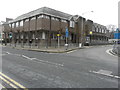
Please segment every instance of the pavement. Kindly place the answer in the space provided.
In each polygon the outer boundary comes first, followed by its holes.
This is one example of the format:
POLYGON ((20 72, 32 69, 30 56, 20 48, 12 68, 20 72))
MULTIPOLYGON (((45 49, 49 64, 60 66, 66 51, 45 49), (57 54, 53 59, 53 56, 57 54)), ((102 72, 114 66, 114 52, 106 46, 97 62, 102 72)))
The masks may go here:
MULTIPOLYGON (((7 81, 11 80, 13 81, 10 85, 12 84, 17 87, 19 84, 20 88, 22 86, 29 89, 30 88, 118 88, 118 84, 119 84, 118 80, 120 79, 118 71, 118 58, 106 53, 106 49, 107 50, 112 48, 112 46, 97 46, 93 47, 88 47, 85 49, 78 49, 68 53, 69 52, 63 53, 48 53, 31 51, 19 49, 15 49, 8 47, 2 47, 2 55, 1 53, 2 59, 2 74, 0 73, 2 76, 6 76, 10 78, 9 80, 7 78, 7 81), (16 82, 18 83, 13 83, 16 82)), ((4 80, 4 87, 9 87, 7 83, 7 86, 5 81, 4 80)))
MULTIPOLYGON (((20 49, 24 50, 35 51, 40 52, 53 53, 62 53, 71 52, 78 49, 83 49, 95 47, 104 46, 110 46, 108 45, 102 45, 92 46, 88 46, 78 47, 74 46, 70 47, 72 46, 68 47, 62 46, 59 48, 55 47, 57 48, 53 47, 47 47, 49 48, 43 47, 37 48, 37 46, 28 47, 30 46, 24 47, 24 48, 19 45, 15 47, 14 45, 7 45, 7 47, 9 47, 20 50, 20 49)), ((4 45, 3 44, 3 46, 4 46, 4 45)))

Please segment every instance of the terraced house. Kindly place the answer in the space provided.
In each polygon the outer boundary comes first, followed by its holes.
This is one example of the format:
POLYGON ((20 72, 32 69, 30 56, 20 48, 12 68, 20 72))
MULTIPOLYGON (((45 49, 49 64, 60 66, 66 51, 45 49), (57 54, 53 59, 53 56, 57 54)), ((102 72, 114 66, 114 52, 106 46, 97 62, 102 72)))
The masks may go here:
POLYGON ((108 43, 108 39, 109 37, 107 35, 108 31, 106 27, 102 25, 97 24, 90 20, 86 20, 86 19, 78 15, 72 15, 46 7, 43 7, 38 9, 22 15, 13 20, 9 21, 2 25, 4 25, 4 31, 5 37, 4 39, 6 43, 16 44, 20 44, 22 46, 31 44, 34 46, 39 46, 37 47, 44 46, 46 47, 50 46, 54 46, 56 47, 58 43, 58 37, 59 39, 60 46, 64 46, 66 42, 67 43, 70 44, 74 44, 79 47, 79 43, 82 43, 83 45, 88 44, 92 45, 95 44, 106 44, 108 43), (68 29, 69 33, 68 37, 66 37, 66 29, 68 29))

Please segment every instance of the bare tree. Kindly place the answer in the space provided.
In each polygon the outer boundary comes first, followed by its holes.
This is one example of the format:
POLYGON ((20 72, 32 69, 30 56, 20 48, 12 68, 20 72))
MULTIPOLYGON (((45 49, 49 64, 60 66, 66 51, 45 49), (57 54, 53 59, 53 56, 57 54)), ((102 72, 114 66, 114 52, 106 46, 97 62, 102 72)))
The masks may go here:
POLYGON ((114 33, 116 30, 117 26, 115 25, 109 24, 111 25, 108 25, 106 26, 109 31, 109 35, 110 39, 113 39, 114 37, 114 33))

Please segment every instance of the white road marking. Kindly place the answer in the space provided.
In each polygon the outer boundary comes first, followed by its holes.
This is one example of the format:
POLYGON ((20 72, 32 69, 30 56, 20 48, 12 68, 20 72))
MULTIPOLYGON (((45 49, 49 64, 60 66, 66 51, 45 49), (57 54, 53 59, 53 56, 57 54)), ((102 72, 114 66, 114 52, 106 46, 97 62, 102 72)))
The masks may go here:
POLYGON ((35 61, 33 60, 38 60, 39 62, 51 64, 59 66, 57 65, 61 66, 65 66, 62 64, 56 63, 43 60, 42 60, 35 58, 31 58, 27 56, 23 55, 20 55, 23 57, 27 59, 31 60, 35 61))
POLYGON ((109 53, 107 54, 111 55, 115 57, 119 57, 117 56, 116 56, 110 53, 109 51, 113 49, 109 49, 105 51, 107 52, 105 53, 109 53))
POLYGON ((26 59, 35 61, 36 60, 43 63, 46 63, 58 66, 65 66, 62 64, 56 63, 47 61, 45 60, 41 60, 36 58, 32 58, 24 55, 17 54, 13 54, 9 52, 5 52, 10 55, 12 55, 21 56, 26 59))
POLYGON ((75 50, 71 51, 67 52, 67 53, 71 53, 76 51, 78 50, 75 50))
POLYGON ((119 76, 111 75, 113 73, 110 71, 104 70, 101 70, 97 71, 88 71, 96 74, 98 74, 106 76, 118 79, 120 79, 120 77, 119 76))
POLYGON ((37 60, 44 63, 48 63, 51 64, 59 66, 57 65, 61 66, 65 66, 62 64, 56 63, 43 60, 37 59, 35 60, 37 60))

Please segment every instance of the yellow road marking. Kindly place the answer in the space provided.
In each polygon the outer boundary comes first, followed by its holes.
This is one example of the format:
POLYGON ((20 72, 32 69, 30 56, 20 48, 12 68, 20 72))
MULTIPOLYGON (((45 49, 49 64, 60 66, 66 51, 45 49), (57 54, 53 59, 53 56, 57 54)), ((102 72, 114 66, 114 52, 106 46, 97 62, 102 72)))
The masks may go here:
POLYGON ((18 88, 17 87, 5 79, 1 76, 0 77, 1 81, 2 80, 14 88, 18 88))
POLYGON ((4 74, 0 72, 0 76, 1 75, 12 82, 13 83, 21 88, 25 89, 23 90, 28 90, 28 89, 14 80, 4 74))

